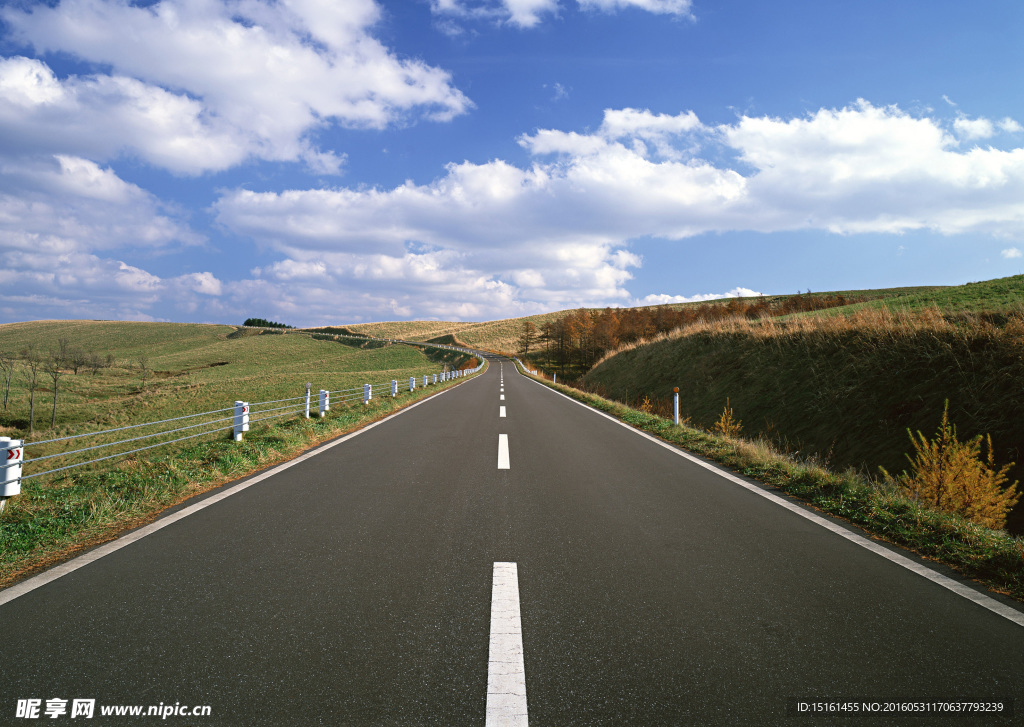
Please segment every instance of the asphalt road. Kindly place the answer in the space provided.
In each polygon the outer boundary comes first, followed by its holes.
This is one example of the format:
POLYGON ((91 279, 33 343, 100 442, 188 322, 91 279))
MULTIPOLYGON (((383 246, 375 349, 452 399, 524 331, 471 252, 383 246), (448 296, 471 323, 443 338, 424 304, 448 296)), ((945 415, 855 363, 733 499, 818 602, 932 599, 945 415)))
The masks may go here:
POLYGON ((483 725, 486 719, 495 563, 516 564, 528 720, 531 725, 1024 724, 1024 628, 517 374, 512 363, 493 358, 488 372, 0 606, 0 724, 130 725, 483 725), (1003 713, 864 713, 866 705, 1003 702, 1003 713), (101 716, 100 705, 209 706, 208 716, 101 716), (859 712, 798 712, 798 703, 857 703, 859 712), (95 717, 70 718, 74 699, 95 699, 95 717), (17 717, 18 700, 40 699, 39 719, 17 717), (46 718, 49 699, 68 700, 68 714, 46 718), (508 435, 508 468, 499 469, 500 434, 508 435))

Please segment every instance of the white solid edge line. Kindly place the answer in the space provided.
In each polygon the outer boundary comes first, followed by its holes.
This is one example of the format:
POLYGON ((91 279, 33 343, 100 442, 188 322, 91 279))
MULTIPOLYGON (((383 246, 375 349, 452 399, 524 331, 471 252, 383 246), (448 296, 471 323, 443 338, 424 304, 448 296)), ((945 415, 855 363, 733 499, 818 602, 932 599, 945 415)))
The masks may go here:
POLYGON ((845 528, 824 517, 811 512, 775 494, 746 482, 740 478, 634 427, 528 377, 533 383, 621 426, 690 461, 823 527, 834 533, 963 597, 1020 626, 1024 626, 1024 614, 1013 608, 908 558, 845 528))
POLYGON ((347 441, 448 392, 473 379, 466 380, 412 404, 384 418, 332 441, 319 445, 315 449, 252 477, 217 494, 208 497, 175 513, 97 547, 86 553, 0 591, 0 606, 104 557, 182 519, 323 452, 347 441))
POLYGON ((486 708, 486 727, 516 727, 528 725, 528 717, 517 566, 516 562, 495 562, 493 566, 486 708))
POLYGON ((510 463, 508 439, 507 434, 499 434, 498 447, 498 460, 497 469, 510 469, 510 463))

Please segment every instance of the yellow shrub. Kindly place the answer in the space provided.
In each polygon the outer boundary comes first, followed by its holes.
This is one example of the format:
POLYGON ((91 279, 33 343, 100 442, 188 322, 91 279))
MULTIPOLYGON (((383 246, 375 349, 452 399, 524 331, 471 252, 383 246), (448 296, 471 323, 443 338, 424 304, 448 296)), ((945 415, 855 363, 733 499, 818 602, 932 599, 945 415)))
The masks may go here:
POLYGON ((719 419, 714 425, 714 429, 727 437, 735 437, 739 435, 742 429, 742 424, 740 420, 734 419, 733 411, 729 404, 729 400, 727 397, 727 402, 719 419))
POLYGON ((991 437, 977 436, 964 443, 957 439, 955 427, 948 422, 948 400, 935 439, 929 440, 918 431, 916 439, 908 430, 915 452, 915 456, 906 455, 913 468, 913 473, 905 472, 894 478, 882 468, 885 479, 897 484, 911 496, 942 511, 959 514, 976 523, 998 530, 1004 527, 1007 514, 1020 499, 1016 491, 1017 482, 1003 489, 1007 480, 1006 473, 1013 462, 996 471, 995 467, 991 437), (987 445, 987 457, 981 454, 983 440, 987 445))

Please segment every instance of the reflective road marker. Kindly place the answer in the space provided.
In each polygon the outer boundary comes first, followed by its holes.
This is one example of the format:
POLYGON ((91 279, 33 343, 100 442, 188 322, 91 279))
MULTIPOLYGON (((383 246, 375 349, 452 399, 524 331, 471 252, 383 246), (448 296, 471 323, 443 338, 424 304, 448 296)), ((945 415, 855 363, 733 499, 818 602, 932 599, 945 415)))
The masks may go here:
POLYGON ((492 594, 486 708, 486 727, 527 727, 528 721, 526 691, 517 568, 516 562, 494 562, 493 567, 492 594))

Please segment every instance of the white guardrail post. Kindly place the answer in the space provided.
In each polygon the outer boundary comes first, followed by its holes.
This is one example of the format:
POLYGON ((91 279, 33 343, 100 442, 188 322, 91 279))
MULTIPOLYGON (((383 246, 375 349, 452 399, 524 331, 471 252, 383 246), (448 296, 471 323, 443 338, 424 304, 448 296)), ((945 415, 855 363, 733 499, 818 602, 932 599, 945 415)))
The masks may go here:
POLYGON ((329 395, 329 391, 321 389, 319 392, 319 405, 318 409, 320 418, 325 417, 326 412, 330 410, 329 395))
POLYGON ((428 379, 428 375, 424 375, 423 378, 423 387, 426 388, 429 384, 428 379))
POLYGON ((305 400, 304 415, 306 419, 310 418, 310 404, 311 382, 306 382, 305 387, 306 387, 305 400))
POLYGON ((372 398, 372 384, 364 384, 364 404, 368 404, 372 398))
POLYGON ((679 402, 679 387, 674 387, 674 422, 677 427, 680 423, 679 402))
POLYGON ((410 382, 409 391, 411 392, 415 390, 415 377, 410 377, 410 382))
POLYGON ((17 440, 6 437, 0 437, 0 452, 4 453, 0 461, 4 466, 0 480, 0 512, 2 512, 8 498, 21 494, 21 480, 23 460, 23 450, 24 440, 17 440))
POLYGON ((244 432, 249 431, 249 403, 242 401, 235 401, 234 414, 234 430, 233 428, 234 441, 242 441, 244 432))
POLYGON ((398 384, 397 380, 391 380, 391 394, 394 399, 397 395, 398 391, 398 384))

